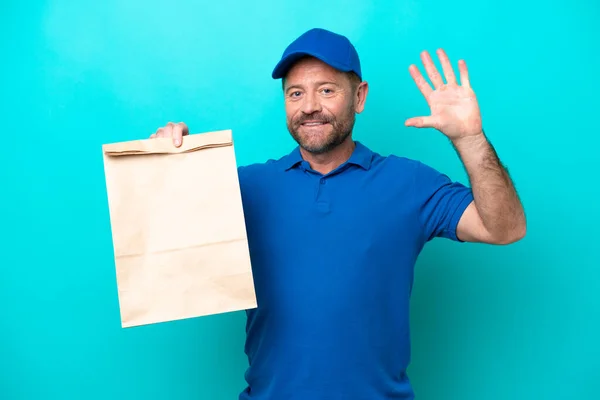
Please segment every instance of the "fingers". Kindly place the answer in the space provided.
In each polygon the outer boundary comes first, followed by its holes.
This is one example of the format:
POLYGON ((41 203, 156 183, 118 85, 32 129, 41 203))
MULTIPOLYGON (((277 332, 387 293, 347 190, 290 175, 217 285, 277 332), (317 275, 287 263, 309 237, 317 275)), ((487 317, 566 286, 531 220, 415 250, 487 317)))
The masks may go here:
POLYGON ((184 136, 188 135, 189 131, 187 125, 183 123, 179 123, 174 125, 173 126, 173 131, 172 135, 173 141, 175 146, 180 146, 182 142, 184 136))
POLYGON ((431 57, 427 51, 423 51, 421 54, 421 59, 428 75, 434 87, 437 89, 443 86, 444 84, 443 80, 436 67, 433 62, 431 57))
POLYGON ((172 138, 173 136, 173 128, 174 124, 171 122, 169 122, 163 129, 163 137, 166 138, 172 138))
POLYGON ((172 122, 170 122, 163 127, 158 128, 156 132, 151 135, 150 134, 150 138, 171 138, 175 146, 178 147, 182 144, 183 136, 189 135, 189 130, 186 124, 182 122, 176 124, 172 122))
POLYGON ((416 117, 410 118, 405 121, 405 126, 409 127, 424 128, 435 128, 436 122, 434 118, 435 117, 428 116, 425 116, 421 117, 416 117))
POLYGON ((456 84, 456 78, 452 67, 449 59, 447 55, 443 49, 438 49, 437 52, 438 57, 439 57, 447 84, 453 85, 456 84))
MULTIPOLYGON (((428 76, 432 83, 435 89, 438 89, 444 85, 444 77, 447 85, 454 85, 458 84, 455 73, 449 58, 443 49, 439 48, 436 52, 439 58, 443 72, 443 77, 441 76, 430 55, 426 50, 421 53, 421 59, 422 61, 428 76)), ((466 87, 470 87, 469 77, 465 61, 463 60, 459 60, 460 83, 466 87)), ((411 65, 411 76, 413 73, 411 65)))
POLYGON ((415 82, 418 88, 425 98, 428 99, 433 90, 426 80, 424 78, 417 67, 414 64, 409 67, 409 71, 411 76, 415 82))
POLYGON ((468 71, 465 60, 459 60, 458 62, 460 77, 460 81, 462 86, 471 88, 470 81, 468 71))

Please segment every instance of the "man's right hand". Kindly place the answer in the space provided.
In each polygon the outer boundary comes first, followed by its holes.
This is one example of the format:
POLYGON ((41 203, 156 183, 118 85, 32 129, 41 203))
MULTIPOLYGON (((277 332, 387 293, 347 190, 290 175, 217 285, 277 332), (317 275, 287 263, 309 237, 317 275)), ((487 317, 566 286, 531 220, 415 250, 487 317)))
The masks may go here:
POLYGON ((189 130, 186 124, 182 122, 176 123, 169 122, 168 124, 163 127, 160 127, 155 133, 150 136, 150 138, 172 138, 173 144, 177 147, 181 146, 183 136, 189 135, 189 130))

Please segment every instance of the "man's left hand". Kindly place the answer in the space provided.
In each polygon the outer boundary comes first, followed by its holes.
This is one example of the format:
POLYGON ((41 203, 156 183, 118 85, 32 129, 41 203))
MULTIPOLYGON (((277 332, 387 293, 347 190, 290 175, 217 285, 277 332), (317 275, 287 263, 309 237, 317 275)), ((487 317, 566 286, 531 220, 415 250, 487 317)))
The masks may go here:
POLYGON ((420 128, 434 128, 440 131, 453 141, 482 134, 482 127, 481 114, 476 96, 470 85, 467 67, 464 60, 459 60, 458 64, 460 75, 460 86, 457 80, 448 57, 443 49, 438 49, 437 54, 441 63, 446 84, 443 80, 427 51, 421 52, 421 58, 428 76, 435 89, 431 87, 414 64, 409 67, 409 71, 417 86, 425 98, 430 108, 431 115, 406 119, 405 125, 420 128))

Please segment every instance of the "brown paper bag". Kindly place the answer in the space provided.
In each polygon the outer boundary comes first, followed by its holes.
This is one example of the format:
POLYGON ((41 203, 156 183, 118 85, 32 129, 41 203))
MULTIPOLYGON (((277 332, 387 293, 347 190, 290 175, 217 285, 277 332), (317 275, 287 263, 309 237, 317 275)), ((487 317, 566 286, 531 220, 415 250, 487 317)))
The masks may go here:
POLYGON ((225 130, 185 136, 180 148, 175 147, 170 138, 148 139, 103 145, 103 156, 115 261, 122 328, 253 308, 257 307, 231 130, 225 130))

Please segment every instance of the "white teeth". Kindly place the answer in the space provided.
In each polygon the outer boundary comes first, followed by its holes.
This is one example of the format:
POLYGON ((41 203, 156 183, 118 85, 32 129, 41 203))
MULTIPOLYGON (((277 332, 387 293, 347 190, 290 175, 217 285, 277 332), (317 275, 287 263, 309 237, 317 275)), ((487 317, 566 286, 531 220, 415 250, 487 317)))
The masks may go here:
POLYGON ((313 126, 322 125, 324 124, 320 122, 317 122, 313 123, 306 123, 303 125, 309 126, 313 126))

